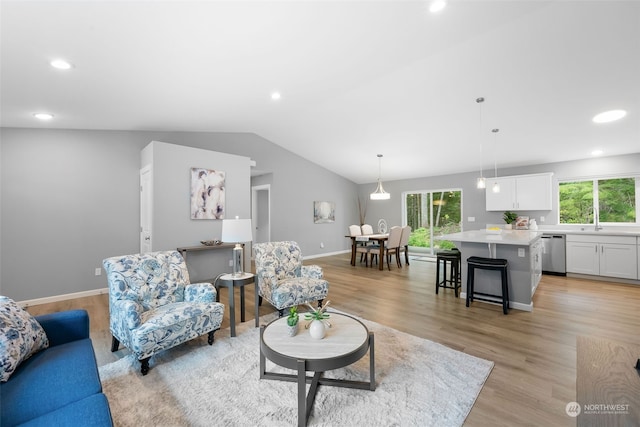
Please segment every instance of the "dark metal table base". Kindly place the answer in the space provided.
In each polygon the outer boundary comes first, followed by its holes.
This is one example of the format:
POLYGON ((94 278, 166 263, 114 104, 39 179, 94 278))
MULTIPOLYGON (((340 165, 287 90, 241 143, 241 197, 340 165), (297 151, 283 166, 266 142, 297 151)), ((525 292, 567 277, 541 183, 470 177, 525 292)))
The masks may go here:
MULTIPOLYGON (((308 361, 304 359, 297 359, 297 374, 286 374, 266 372, 266 356, 261 345, 260 352, 260 379, 267 379, 294 382, 298 382, 298 426, 306 426, 315 398, 318 386, 323 385, 338 387, 359 389, 375 391, 375 369, 374 346, 374 333, 369 331, 368 338, 369 362, 370 366, 369 373, 370 377, 369 382, 327 378, 322 378, 323 371, 315 371, 312 377, 306 376, 308 361), (311 384, 310 385, 309 393, 305 396, 307 383, 311 384)), ((351 360, 343 366, 347 366, 362 358, 364 354, 359 355, 354 354, 355 360, 351 360)), ((260 331, 262 344, 263 341, 262 337, 266 326, 262 325, 260 331)), ((277 362, 270 358, 274 363, 278 364, 277 362)), ((319 363, 314 360, 314 364, 319 363)))

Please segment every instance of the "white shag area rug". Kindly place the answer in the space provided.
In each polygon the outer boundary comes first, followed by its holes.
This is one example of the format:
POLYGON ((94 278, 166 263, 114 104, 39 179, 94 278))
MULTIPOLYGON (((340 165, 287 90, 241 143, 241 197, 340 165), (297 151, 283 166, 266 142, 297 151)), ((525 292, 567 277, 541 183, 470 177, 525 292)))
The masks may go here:
MULTIPOLYGON (((116 426, 297 426, 297 383, 259 379, 259 330, 251 320, 236 326, 236 338, 229 337, 229 328, 217 331, 214 345, 206 345, 206 336, 165 351, 151 359, 149 373, 143 377, 140 373, 140 363, 130 354, 120 360, 100 367, 99 372, 116 426)), ((462 426, 493 367, 493 362, 468 355, 439 344, 398 331, 367 320, 360 319, 375 336, 376 391, 319 386, 308 426, 462 426)), ((325 376, 365 381, 369 378, 369 354, 347 368, 326 372, 325 376)), ((293 372, 275 365, 267 359, 267 372, 293 372)), ((276 318, 273 314, 261 317, 261 325, 276 318)))

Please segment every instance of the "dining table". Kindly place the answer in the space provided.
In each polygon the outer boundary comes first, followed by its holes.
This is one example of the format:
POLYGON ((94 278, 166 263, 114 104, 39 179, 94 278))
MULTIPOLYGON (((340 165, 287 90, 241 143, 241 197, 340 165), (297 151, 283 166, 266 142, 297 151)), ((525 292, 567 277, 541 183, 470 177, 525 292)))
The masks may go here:
POLYGON ((386 234, 378 234, 362 235, 354 236, 348 235, 344 237, 351 238, 352 242, 352 246, 351 265, 354 266, 356 265, 356 247, 358 243, 372 241, 377 243, 379 247, 379 256, 378 258, 379 270, 384 270, 384 242, 388 240, 389 234, 385 233, 386 234))

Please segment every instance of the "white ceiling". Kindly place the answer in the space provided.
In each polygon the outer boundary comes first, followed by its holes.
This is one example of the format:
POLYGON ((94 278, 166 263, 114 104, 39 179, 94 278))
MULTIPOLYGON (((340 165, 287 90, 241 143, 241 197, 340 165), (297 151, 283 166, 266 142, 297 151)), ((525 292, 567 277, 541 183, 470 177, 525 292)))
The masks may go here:
POLYGON ((482 164, 486 174, 493 176, 494 160, 499 168, 586 158, 595 147, 610 155, 640 152, 640 1, 451 0, 442 13, 430 14, 427 1, 138 1, 84 1, 1 1, 1 126, 8 127, 142 130, 253 132, 357 183, 376 181, 378 173, 377 153, 383 153, 382 176, 384 181, 478 170, 482 164), (597 112, 621 108, 629 114, 618 122, 598 126, 590 121, 597 112), (48 61, 60 57, 70 60, 75 68, 64 72, 50 67, 48 61), (33 112, 50 111, 56 117, 45 124, 32 118, 33 112), (477 96, 485 97, 481 123, 477 96), (278 102, 269 98, 273 90, 283 94, 278 102), (501 128, 495 138, 489 129, 501 128))

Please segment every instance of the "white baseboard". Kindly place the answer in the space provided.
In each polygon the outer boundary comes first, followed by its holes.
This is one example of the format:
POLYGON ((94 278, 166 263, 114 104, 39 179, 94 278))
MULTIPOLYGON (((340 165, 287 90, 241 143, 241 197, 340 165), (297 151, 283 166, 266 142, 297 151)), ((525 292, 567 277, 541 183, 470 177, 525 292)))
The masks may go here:
POLYGON ((347 253, 351 253, 351 249, 347 250, 333 252, 320 254, 308 256, 303 256, 304 260, 319 258, 335 255, 347 253))
POLYGON ((56 302, 84 297, 104 294, 108 293, 108 288, 103 288, 92 290, 66 294, 53 296, 35 299, 16 302, 22 307, 25 308, 30 306, 48 303, 56 302))

